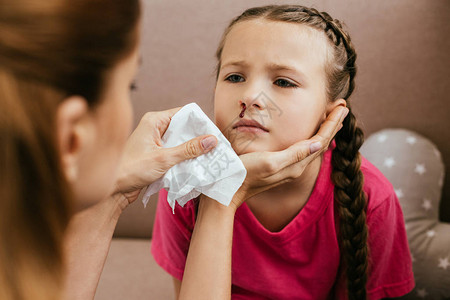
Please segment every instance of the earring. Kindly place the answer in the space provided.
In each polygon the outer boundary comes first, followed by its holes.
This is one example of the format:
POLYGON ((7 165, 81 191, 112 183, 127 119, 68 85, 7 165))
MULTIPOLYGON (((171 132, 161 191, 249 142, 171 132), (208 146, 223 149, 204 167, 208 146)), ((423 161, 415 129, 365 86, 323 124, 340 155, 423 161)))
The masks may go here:
POLYGON ((243 118, 244 116, 244 115, 246 108, 246 104, 244 103, 242 103, 242 110, 240 114, 239 115, 240 118, 243 118))

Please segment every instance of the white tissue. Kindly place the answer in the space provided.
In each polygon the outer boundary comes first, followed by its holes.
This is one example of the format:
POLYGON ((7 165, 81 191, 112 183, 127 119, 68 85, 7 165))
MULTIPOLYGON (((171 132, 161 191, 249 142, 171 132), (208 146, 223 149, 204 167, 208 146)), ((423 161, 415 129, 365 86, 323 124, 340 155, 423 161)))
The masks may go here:
POLYGON ((174 166, 168 170, 164 176, 152 184, 148 186, 142 201, 146 205, 151 195, 164 188, 168 191, 167 201, 174 211, 176 201, 182 207, 191 199, 195 198, 202 193, 224 205, 228 206, 236 192, 242 184, 246 176, 246 169, 229 142, 215 125, 207 116, 196 103, 190 103, 181 108, 172 118, 170 123, 165 133, 162 138, 163 147, 165 148, 177 146, 195 137, 206 134, 212 134, 216 136, 218 140, 217 146, 211 151, 196 158, 184 161, 174 166))

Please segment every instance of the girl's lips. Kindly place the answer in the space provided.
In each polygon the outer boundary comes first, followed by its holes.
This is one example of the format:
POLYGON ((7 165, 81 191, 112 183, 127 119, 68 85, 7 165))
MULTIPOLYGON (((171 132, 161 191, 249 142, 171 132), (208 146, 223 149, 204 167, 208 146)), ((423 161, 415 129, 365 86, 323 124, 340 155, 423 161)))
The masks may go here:
POLYGON ((258 127, 250 126, 239 126, 234 128, 240 132, 258 133, 266 133, 268 132, 258 127))
POLYGON ((238 131, 243 132, 260 133, 269 132, 269 130, 265 127, 256 121, 252 119, 248 120, 249 119, 242 119, 240 120, 234 124, 233 129, 235 129, 238 131))

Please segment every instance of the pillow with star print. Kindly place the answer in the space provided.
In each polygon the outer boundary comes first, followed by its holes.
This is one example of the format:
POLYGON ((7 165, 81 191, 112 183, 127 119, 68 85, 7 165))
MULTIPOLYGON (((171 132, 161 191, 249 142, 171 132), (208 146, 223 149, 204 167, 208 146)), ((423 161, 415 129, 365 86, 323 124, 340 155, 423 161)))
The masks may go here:
POLYGON ((444 179, 444 166, 440 152, 435 145, 426 138, 414 132, 403 129, 385 129, 371 135, 366 141, 361 149, 361 153, 384 174, 393 185, 403 211, 408 239, 412 257, 416 285, 412 293, 398 299, 446 299, 450 297, 450 224, 439 221, 439 207, 444 179))

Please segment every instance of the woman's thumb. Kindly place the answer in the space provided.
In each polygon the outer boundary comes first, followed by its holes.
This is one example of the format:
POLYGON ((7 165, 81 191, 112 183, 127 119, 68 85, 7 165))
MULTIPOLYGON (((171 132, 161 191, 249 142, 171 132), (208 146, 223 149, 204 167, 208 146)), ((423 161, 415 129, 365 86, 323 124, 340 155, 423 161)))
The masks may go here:
POLYGON ((199 156, 208 152, 216 146, 218 142, 216 137, 212 135, 206 136, 200 136, 190 140, 178 146, 171 148, 168 154, 169 155, 168 160, 170 160, 170 164, 173 166, 185 160, 194 158, 199 156))

